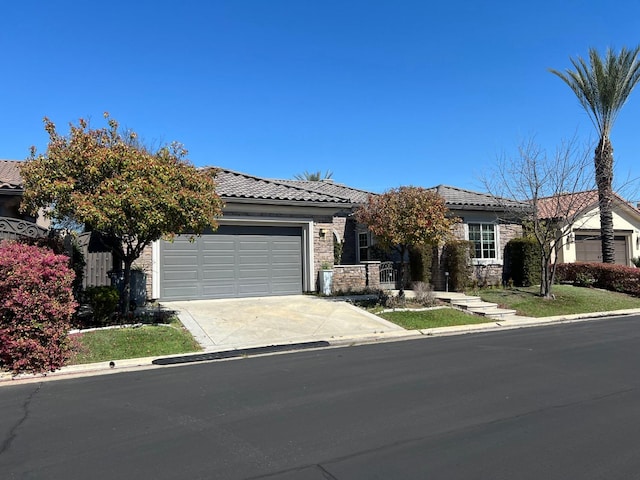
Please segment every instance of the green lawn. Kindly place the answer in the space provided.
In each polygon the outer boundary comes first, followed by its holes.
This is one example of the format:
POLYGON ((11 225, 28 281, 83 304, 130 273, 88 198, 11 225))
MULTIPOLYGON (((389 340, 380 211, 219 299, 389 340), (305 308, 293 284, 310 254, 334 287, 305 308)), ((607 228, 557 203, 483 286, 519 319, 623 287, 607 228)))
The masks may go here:
POLYGON ((145 325, 135 328, 124 328, 100 330, 76 334, 71 336, 78 343, 78 350, 70 364, 74 365, 131 358, 177 354, 200 351, 199 346, 177 319, 166 325, 145 325))
POLYGON ((515 309, 518 315, 534 317, 539 317, 629 309, 640 308, 640 298, 635 297, 615 292, 591 288, 569 286, 565 285, 554 285, 552 289, 555 299, 545 299, 539 296, 539 287, 504 289, 496 288, 479 290, 468 294, 480 296, 484 301, 496 303, 505 308, 515 309))
POLYGON ((378 315, 383 318, 392 322, 406 329, 421 329, 459 325, 493 322, 494 320, 481 316, 469 314, 456 309, 448 308, 419 311, 405 311, 385 312, 378 315))

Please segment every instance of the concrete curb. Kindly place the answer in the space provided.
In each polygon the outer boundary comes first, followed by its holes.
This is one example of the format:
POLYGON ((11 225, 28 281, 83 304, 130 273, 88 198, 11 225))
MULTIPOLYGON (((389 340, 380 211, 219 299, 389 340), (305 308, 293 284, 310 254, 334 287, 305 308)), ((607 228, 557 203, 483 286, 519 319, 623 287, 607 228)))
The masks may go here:
MULTIPOLYGON (((329 347, 320 347, 315 349, 335 348, 407 340, 476 333, 483 333, 541 326, 559 325, 608 318, 617 318, 640 313, 640 309, 622 310, 537 318, 531 317, 514 317, 506 319, 475 324, 417 330, 395 330, 398 326, 376 316, 383 326, 387 324, 393 327, 390 331, 383 331, 346 337, 334 337, 323 340, 329 343, 329 347)), ((213 344, 201 352, 173 355, 116 360, 113 367, 107 362, 69 366, 64 367, 57 371, 39 375, 27 374, 14 377, 8 372, 0 372, 0 387, 14 385, 119 373, 179 366, 186 363, 171 365, 154 365, 153 361, 175 357, 201 356, 205 353, 210 353, 243 350, 239 348, 222 348, 213 344)), ((280 347, 319 340, 315 338, 280 344, 280 347)), ((281 348, 278 352, 263 354, 274 355, 294 352, 302 350, 281 348)), ((202 360, 205 361, 224 361, 247 357, 242 355, 221 360, 202 360)), ((253 345, 245 348, 267 347, 272 345, 253 345)))

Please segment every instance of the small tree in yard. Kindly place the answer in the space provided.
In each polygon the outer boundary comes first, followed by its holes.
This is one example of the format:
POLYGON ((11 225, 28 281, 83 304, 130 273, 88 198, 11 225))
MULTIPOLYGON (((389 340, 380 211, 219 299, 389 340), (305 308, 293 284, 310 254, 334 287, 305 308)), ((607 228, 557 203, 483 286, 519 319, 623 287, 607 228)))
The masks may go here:
POLYGON ((483 179, 486 189, 503 207, 506 215, 516 218, 523 218, 524 232, 536 240, 540 253, 540 270, 541 274, 540 295, 546 298, 552 298, 552 286, 554 282, 559 250, 567 240, 573 225, 591 202, 591 197, 575 194, 593 188, 593 178, 589 169, 590 161, 585 150, 577 148, 575 139, 560 144, 554 155, 549 155, 532 141, 523 143, 519 149, 519 156, 515 158, 504 157, 499 158, 494 169, 483 179))
POLYGON ((49 248, 4 241, 0 245, 0 369, 9 370, 16 374, 24 372, 40 373, 54 370, 63 366, 70 352, 67 336, 76 307, 72 290, 74 274, 68 265, 69 261, 67 256, 54 254, 49 248))
POLYGON ((117 122, 105 114, 108 127, 92 130, 84 119, 80 119, 77 126, 71 123, 69 136, 59 135, 52 120, 43 119, 50 139, 46 153, 37 155, 33 147, 30 159, 21 168, 25 189, 22 209, 31 213, 43 207, 50 218, 60 221, 72 220, 115 241, 114 252, 122 259, 124 279, 123 283, 122 314, 127 312, 130 302, 131 266, 149 244, 163 237, 182 233, 199 234, 209 227, 217 227, 216 218, 221 215, 222 202, 215 191, 214 170, 198 170, 185 159, 187 152, 178 142, 162 147, 154 152, 141 145, 133 131, 121 133, 117 122))
POLYGON ((405 256, 410 247, 421 247, 427 245, 435 245, 446 239, 450 235, 452 226, 458 220, 448 216, 449 212, 445 204, 445 200, 434 191, 418 187, 405 186, 390 190, 380 195, 370 195, 367 203, 361 206, 354 214, 357 221, 367 226, 374 235, 378 244, 382 247, 396 250, 401 257, 400 270, 400 297, 404 297, 405 270, 404 265, 405 256))

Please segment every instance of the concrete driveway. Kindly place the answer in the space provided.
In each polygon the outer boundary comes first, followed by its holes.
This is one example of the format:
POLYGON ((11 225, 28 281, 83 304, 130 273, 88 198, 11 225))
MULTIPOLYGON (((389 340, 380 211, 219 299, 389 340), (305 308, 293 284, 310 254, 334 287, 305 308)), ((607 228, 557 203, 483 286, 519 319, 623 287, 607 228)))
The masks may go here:
POLYGON ((344 301, 303 295, 292 296, 170 302, 162 302, 163 307, 176 311, 180 319, 202 346, 205 351, 209 351, 323 340, 332 341, 376 335, 381 333, 406 332, 402 328, 354 306, 344 301))

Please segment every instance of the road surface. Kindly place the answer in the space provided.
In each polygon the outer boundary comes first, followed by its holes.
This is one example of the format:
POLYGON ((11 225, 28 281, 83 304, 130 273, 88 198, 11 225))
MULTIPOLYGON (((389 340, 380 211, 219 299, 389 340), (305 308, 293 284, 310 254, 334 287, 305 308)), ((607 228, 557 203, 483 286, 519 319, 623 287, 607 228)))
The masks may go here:
POLYGON ((0 387, 0 478, 7 479, 299 479, 304 480, 345 479, 521 479, 627 479, 640 477, 640 316, 565 325, 358 346, 182 366, 94 377, 0 387))

